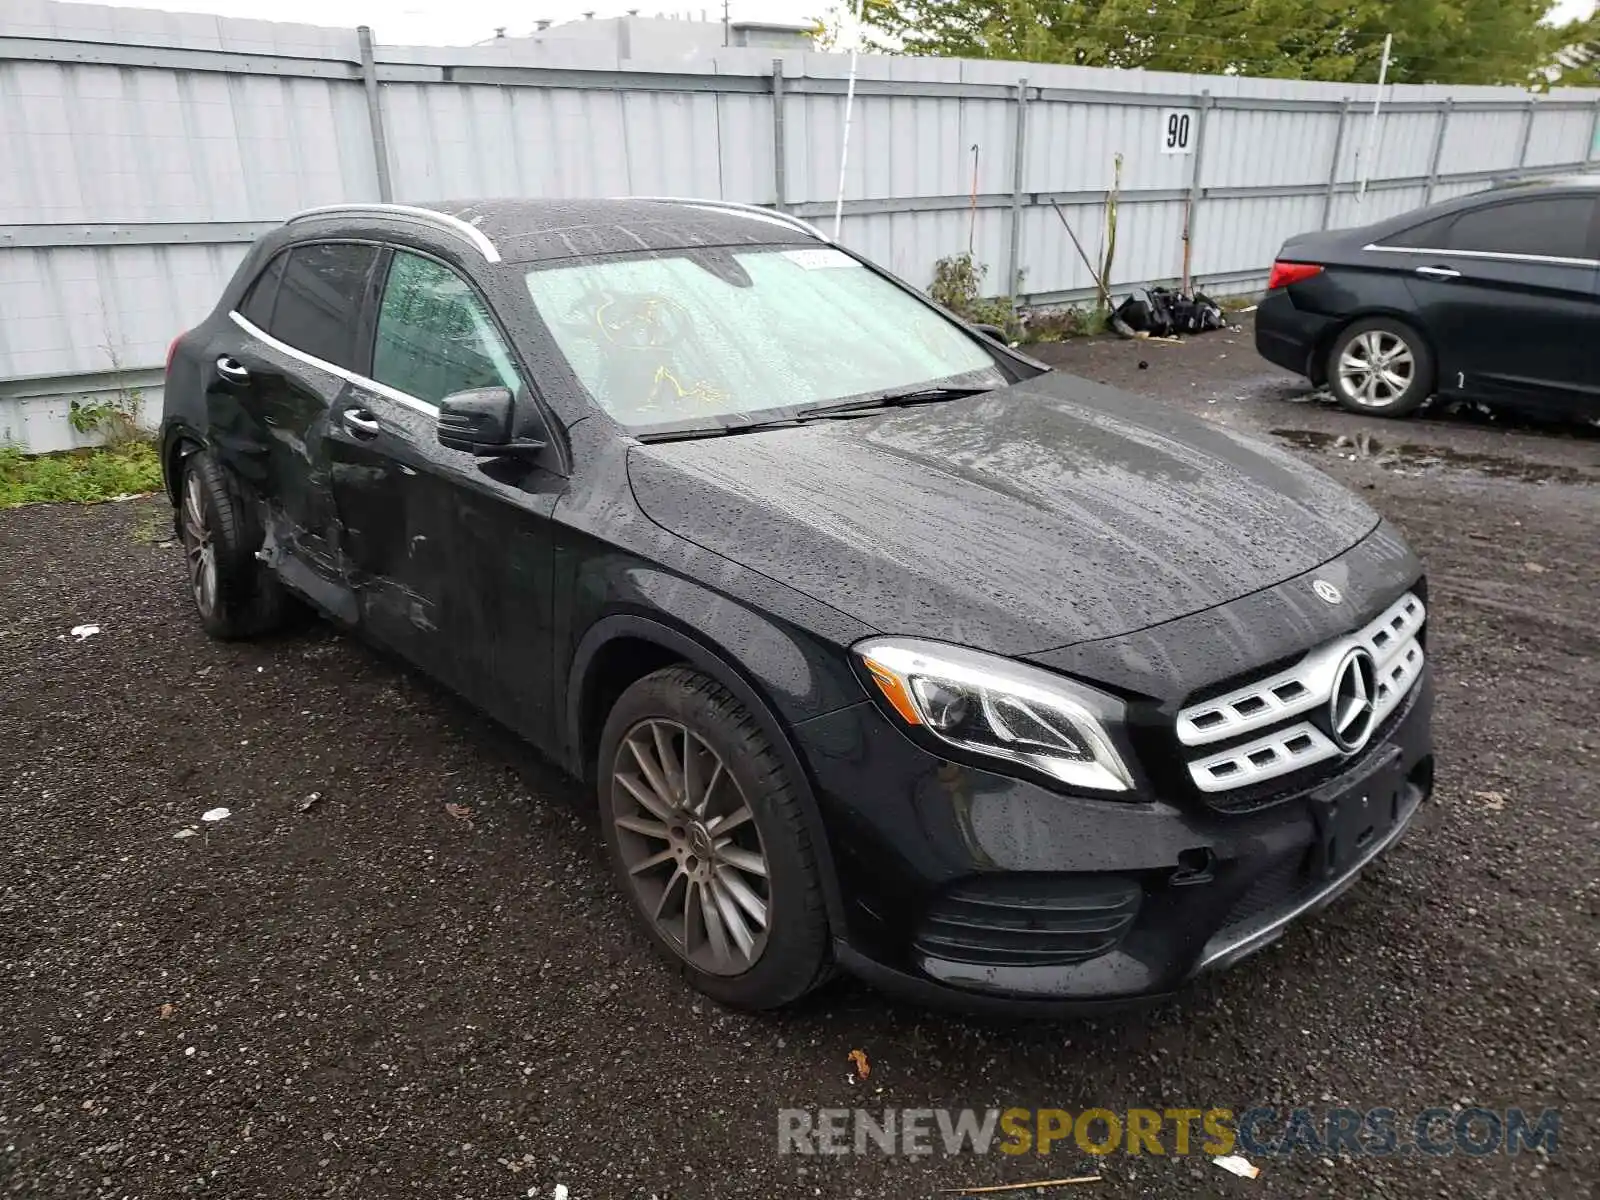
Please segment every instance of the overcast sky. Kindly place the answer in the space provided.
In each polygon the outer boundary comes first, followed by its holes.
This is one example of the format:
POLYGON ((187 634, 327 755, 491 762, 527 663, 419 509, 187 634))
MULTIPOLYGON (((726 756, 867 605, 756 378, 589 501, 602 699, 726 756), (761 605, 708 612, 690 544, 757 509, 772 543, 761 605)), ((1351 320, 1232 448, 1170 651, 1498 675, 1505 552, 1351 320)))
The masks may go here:
MULTIPOLYGON (((468 44, 493 37, 495 28, 503 25, 512 36, 529 34, 536 19, 571 20, 590 10, 602 17, 619 15, 635 7, 645 16, 663 12, 722 18, 721 0, 165 0, 98 0, 124 7, 156 8, 344 27, 369 24, 378 41, 393 44, 468 44)), ((808 23, 830 9, 833 0, 729 0, 732 19, 808 23)), ((1556 15, 1563 20, 1585 16, 1594 9, 1596 0, 1562 0, 1556 15)))
MULTIPOLYGON (((706 13, 707 19, 722 20, 721 0, 94 0, 120 7, 152 8, 342 27, 370 24, 377 41, 392 44, 468 44, 493 37, 496 27, 504 27, 511 36, 531 33, 536 19, 573 20, 592 10, 599 17, 617 16, 636 8, 641 15, 706 13)), ((729 0, 732 19, 808 23, 825 12, 832 0, 729 0)))

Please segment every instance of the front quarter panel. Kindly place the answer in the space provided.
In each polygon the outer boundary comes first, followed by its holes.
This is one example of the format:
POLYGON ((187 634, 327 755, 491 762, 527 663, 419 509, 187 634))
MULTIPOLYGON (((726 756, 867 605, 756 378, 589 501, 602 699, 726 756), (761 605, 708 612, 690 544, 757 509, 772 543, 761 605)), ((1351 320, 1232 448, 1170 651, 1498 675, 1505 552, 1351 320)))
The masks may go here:
MULTIPOLYGON (((556 614, 557 679, 569 679, 569 703, 583 681, 578 652, 587 635, 609 618, 632 616, 659 622, 707 648, 753 686, 787 726, 859 701, 863 693, 843 649, 873 632, 868 626, 775 581, 698 547, 650 521, 637 506, 627 480, 627 457, 631 443, 603 418, 597 416, 572 426, 573 484, 557 508, 556 577, 572 580, 556 614)), ((578 750, 576 728, 569 737, 569 756, 578 750)), ((575 770, 588 766, 573 759, 575 770)))

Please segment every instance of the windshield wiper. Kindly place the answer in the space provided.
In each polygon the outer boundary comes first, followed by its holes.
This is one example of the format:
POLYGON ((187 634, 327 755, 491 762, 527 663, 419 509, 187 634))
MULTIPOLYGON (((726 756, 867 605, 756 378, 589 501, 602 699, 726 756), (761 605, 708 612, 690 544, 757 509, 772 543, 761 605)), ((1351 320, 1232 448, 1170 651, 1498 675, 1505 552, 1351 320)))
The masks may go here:
POLYGON ((888 408, 960 398, 987 393, 997 389, 993 386, 952 385, 948 386, 922 386, 884 393, 872 397, 831 406, 824 405, 801 409, 795 415, 802 420, 818 418, 847 418, 869 414, 888 408))
POLYGON ((815 419, 845 419, 877 413, 889 408, 960 398, 992 392, 1004 384, 993 386, 956 385, 944 386, 918 386, 849 401, 800 409, 791 415, 762 420, 733 422, 723 425, 696 426, 647 432, 636 435, 641 442, 649 443, 714 437, 795 426, 815 419))
POLYGON ((636 435, 639 442, 650 443, 718 437, 783 427, 795 427, 801 422, 792 416, 764 421, 744 422, 724 425, 694 426, 676 429, 649 431, 636 435))

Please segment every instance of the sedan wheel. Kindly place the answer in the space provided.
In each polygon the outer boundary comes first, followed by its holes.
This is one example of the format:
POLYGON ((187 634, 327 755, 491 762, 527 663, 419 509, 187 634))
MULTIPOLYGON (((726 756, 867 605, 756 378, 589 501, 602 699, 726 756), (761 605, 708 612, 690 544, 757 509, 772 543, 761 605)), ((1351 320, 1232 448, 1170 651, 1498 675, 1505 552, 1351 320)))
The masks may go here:
POLYGON ((1427 346, 1413 330, 1397 321, 1386 318, 1373 318, 1353 324, 1337 339, 1329 354, 1328 376, 1335 398, 1350 411, 1388 417, 1404 416, 1418 408, 1432 391, 1434 366, 1427 346))
POLYGON ((1415 357, 1406 343, 1396 334, 1382 330, 1372 330, 1360 335, 1347 345, 1339 360, 1340 387, 1357 403, 1367 407, 1379 408, 1391 405, 1411 387, 1415 377, 1415 357))
POLYGON ((661 938, 693 966, 716 975, 734 975, 749 969, 766 947, 769 908, 768 863, 751 810, 739 786, 716 751, 705 740, 680 723, 651 718, 633 725, 623 737, 612 769, 613 811, 619 849, 637 898, 661 938))

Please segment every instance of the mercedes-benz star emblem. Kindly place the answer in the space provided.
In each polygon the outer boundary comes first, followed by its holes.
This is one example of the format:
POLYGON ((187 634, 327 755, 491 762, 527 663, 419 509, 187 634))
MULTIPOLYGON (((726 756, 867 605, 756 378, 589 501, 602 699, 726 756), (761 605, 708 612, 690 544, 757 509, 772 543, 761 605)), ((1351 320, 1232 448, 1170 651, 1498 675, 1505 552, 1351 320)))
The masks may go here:
POLYGON ((1345 755, 1355 754, 1365 746, 1373 733, 1375 709, 1376 685, 1375 662, 1368 651, 1358 647, 1347 654, 1336 669, 1333 691, 1329 706, 1329 729, 1335 743, 1345 755))
POLYGON ((1312 587, 1317 596, 1329 604, 1340 604, 1343 598, 1340 589, 1328 581, 1319 578, 1313 581, 1312 587))

